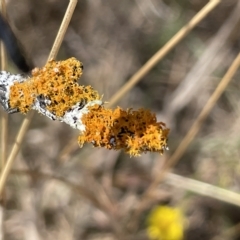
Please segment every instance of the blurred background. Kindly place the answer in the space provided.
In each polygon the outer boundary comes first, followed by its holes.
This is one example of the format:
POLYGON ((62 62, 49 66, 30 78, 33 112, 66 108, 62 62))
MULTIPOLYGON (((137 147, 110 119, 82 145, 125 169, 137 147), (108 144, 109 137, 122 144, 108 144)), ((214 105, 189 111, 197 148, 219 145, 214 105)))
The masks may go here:
MULTIPOLYGON (((115 105, 124 108, 146 108, 156 113, 159 121, 164 121, 171 130, 169 138, 169 151, 162 156, 155 153, 148 153, 136 158, 131 158, 120 151, 111 151, 100 149, 87 145, 80 149, 77 143, 78 132, 63 123, 52 121, 36 113, 14 165, 14 169, 8 181, 5 194, 4 229, 5 239, 41 239, 50 240, 77 239, 98 240, 131 239, 142 240, 149 239, 146 229, 149 227, 147 221, 150 212, 157 205, 166 205, 180 210, 184 216, 183 224, 185 240, 231 239, 235 240, 240 239, 240 206, 215 199, 215 195, 206 197, 198 193, 198 189, 188 189, 187 184, 189 180, 193 179, 229 190, 235 192, 240 192, 240 109, 239 105, 240 95, 239 71, 235 76, 203 125, 199 133, 173 170, 157 188, 151 202, 136 214, 135 208, 144 195, 147 188, 158 174, 166 158, 172 154, 185 135, 239 51, 240 47, 240 0, 228 0, 221 3, 208 16, 129 92, 115 105), (181 177, 182 182, 170 181, 175 175, 181 177)), ((130 1, 92 0, 79 0, 62 45, 57 60, 75 57, 84 63, 84 73, 79 83, 92 85, 107 100, 159 49, 207 3, 207 0, 135 0, 130 1)), ((25 0, 19 1, 7 0, 7 18, 28 57, 36 67, 41 67, 45 64, 69 2, 65 0, 25 0)), ((11 147, 24 116, 19 114, 9 115, 9 124, 8 147, 11 147)), ((9 61, 9 72, 19 72, 9 61)))

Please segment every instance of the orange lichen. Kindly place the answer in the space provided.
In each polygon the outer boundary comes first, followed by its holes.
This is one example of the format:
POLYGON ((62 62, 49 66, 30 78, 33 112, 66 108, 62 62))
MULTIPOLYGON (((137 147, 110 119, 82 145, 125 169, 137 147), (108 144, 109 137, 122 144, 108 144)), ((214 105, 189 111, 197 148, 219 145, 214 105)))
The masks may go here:
POLYGON ((12 86, 10 90, 10 104, 11 108, 15 108, 19 109, 23 113, 27 113, 30 109, 36 99, 36 97, 40 96, 50 101, 45 108, 58 117, 60 117, 75 104, 83 101, 85 104, 93 100, 99 99, 101 98, 97 92, 90 86, 82 86, 78 85, 77 80, 81 77, 83 64, 74 58, 71 58, 64 61, 49 61, 46 66, 40 69, 34 69, 32 72, 32 77, 23 82, 16 83, 12 86))
POLYGON ((82 123, 85 125, 86 129, 79 137, 78 141, 81 147, 86 142, 91 142, 96 147, 104 147, 108 149, 114 149, 116 150, 121 149, 133 156, 137 156, 146 151, 158 152, 162 153, 167 147, 167 136, 170 130, 165 128, 165 124, 161 122, 157 122, 155 114, 150 113, 150 111, 142 109, 135 111, 130 109, 126 111, 119 108, 113 110, 104 108, 103 106, 95 105, 89 108, 89 112, 82 117, 82 123))
POLYGON ((15 81, 10 88, 10 99, 9 104, 12 109, 16 109, 23 113, 27 113, 32 108, 53 119, 62 121, 81 131, 78 141, 81 146, 86 142, 90 142, 96 147, 104 147, 108 149, 122 149, 132 156, 137 156, 144 152, 150 151, 163 153, 167 146, 167 138, 169 131, 162 122, 157 122, 156 116, 147 110, 141 109, 136 111, 131 109, 126 111, 119 108, 113 110, 104 108, 102 100, 98 93, 90 86, 80 86, 77 81, 81 77, 83 68, 82 63, 73 58, 67 60, 58 62, 53 60, 48 62, 44 68, 32 70, 32 78, 25 79, 25 81, 15 81))

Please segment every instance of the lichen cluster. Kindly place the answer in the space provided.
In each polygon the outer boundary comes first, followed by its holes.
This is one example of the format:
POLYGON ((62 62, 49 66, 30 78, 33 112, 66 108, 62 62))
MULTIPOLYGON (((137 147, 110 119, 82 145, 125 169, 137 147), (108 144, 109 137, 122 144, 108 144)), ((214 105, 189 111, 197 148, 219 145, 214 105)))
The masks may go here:
POLYGON ((18 108, 20 112, 25 113, 29 111, 37 98, 45 99, 46 109, 51 112, 58 117, 62 117, 66 111, 68 111, 72 106, 81 101, 85 104, 91 101, 97 99, 101 99, 97 92, 90 86, 81 86, 76 82, 81 76, 83 67, 82 63, 74 58, 71 58, 64 61, 49 61, 43 68, 39 69, 37 68, 32 71, 32 77, 23 82, 19 82, 14 84, 11 88, 10 95, 10 104, 11 108, 18 108))
POLYGON ((149 111, 144 109, 134 110, 130 109, 126 111, 118 107, 114 110, 104 108, 103 106, 96 105, 89 108, 89 113, 83 115, 82 121, 86 128, 85 132, 79 136, 78 140, 81 147, 86 142, 91 142, 96 147, 104 147, 108 149, 123 149, 124 151, 132 156, 137 156, 144 152, 150 151, 153 152, 158 152, 162 153, 167 147, 167 137, 169 130, 165 128, 165 124, 161 122, 157 122, 156 116, 149 111))
POLYGON ((122 149, 132 156, 137 156, 144 152, 150 151, 163 153, 167 146, 167 138, 169 131, 162 122, 157 122, 156 115, 147 110, 142 109, 136 110, 129 109, 125 111, 118 107, 114 110, 108 109, 104 107, 100 95, 90 86, 80 86, 77 81, 81 77, 83 68, 82 63, 74 58, 71 58, 65 61, 49 61, 46 66, 40 69, 33 69, 31 78, 16 81, 10 87, 10 96, 9 101, 10 107, 26 114, 30 109, 34 109, 38 111, 42 114, 54 120, 58 120, 66 123, 72 127, 80 130, 80 135, 78 139, 80 147, 87 142, 92 144, 96 147, 104 147, 108 149, 122 149))

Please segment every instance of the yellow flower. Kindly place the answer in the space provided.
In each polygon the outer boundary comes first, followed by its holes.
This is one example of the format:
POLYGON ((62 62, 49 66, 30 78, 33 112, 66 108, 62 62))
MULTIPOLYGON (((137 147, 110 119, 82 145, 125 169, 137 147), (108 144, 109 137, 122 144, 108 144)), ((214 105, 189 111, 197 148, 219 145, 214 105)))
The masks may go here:
POLYGON ((150 239, 157 240, 181 240, 183 239, 184 227, 184 222, 183 217, 180 210, 179 209, 166 206, 156 206, 150 213, 147 219, 147 232, 150 239))

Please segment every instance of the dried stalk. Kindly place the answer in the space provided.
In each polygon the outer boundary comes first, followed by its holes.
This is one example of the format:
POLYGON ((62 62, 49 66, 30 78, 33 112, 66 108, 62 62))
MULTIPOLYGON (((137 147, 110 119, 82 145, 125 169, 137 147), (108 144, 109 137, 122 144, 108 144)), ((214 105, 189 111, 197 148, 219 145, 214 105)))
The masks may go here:
MULTIPOLYGON (((142 211, 149 203, 149 201, 152 201, 151 197, 161 181, 165 178, 167 174, 171 169, 179 160, 182 156, 191 142, 194 138, 200 129, 203 123, 218 100, 224 91, 234 75, 237 71, 240 65, 240 53, 239 53, 228 70, 215 90, 204 107, 201 112, 184 138, 176 150, 170 158, 166 160, 165 164, 162 169, 162 170, 153 181, 145 192, 141 200, 135 210, 134 214, 134 219, 138 219, 139 215, 142 211)), ((136 222, 129 227, 135 228, 136 222)))
POLYGON ((164 180, 165 184, 166 183, 177 188, 181 188, 194 193, 205 196, 222 201, 228 203, 232 204, 236 206, 240 207, 240 194, 235 192, 231 191, 206 183, 192 179, 177 175, 169 172, 164 180))
POLYGON ((190 31, 201 21, 222 1, 220 0, 213 0, 206 4, 204 8, 195 15, 189 23, 188 23, 181 29, 157 52, 131 77, 123 87, 119 89, 117 93, 110 98, 108 106, 112 106, 124 95, 134 87, 154 66, 172 50, 190 31))
POLYGON ((230 82, 237 71, 240 65, 240 52, 235 59, 217 87, 211 96, 199 115, 186 135, 176 150, 170 158, 170 159, 166 160, 166 163, 161 174, 158 175, 158 176, 151 185, 148 191, 149 192, 157 186, 162 179, 165 174, 176 164, 183 155, 189 145, 199 131, 203 123, 206 119, 212 109, 230 82))
MULTIPOLYGON (((1 160, 0 165, 1 163, 1 168, 2 170, 4 166, 6 161, 7 153, 7 140, 8 118, 8 114, 3 111, 1 111, 1 160)), ((1 70, 6 70, 7 66, 7 57, 5 47, 3 43, 4 42, 0 42, 0 52, 1 66, 1 70)), ((3 17, 6 17, 6 11, 5 0, 1 0, 0 5, 0 10, 3 17)))

